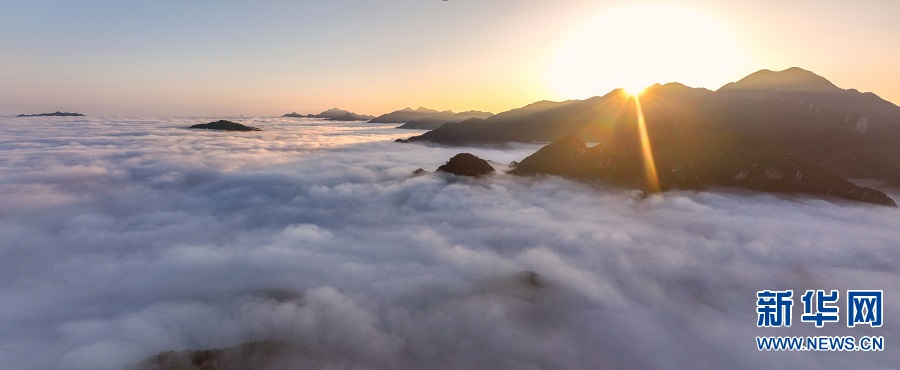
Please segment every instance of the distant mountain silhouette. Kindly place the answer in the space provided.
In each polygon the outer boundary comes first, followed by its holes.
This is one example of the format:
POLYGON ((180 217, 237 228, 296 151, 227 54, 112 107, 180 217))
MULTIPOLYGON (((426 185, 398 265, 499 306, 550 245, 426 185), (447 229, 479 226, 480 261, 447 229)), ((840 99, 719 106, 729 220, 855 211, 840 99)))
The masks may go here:
POLYGON ((415 120, 426 118, 426 117, 441 114, 452 115, 455 113, 451 111, 446 111, 442 112, 435 110, 422 107, 414 110, 408 107, 406 108, 389 113, 373 118, 368 122, 375 123, 404 123, 415 120))
POLYGON ((290 113, 282 115, 282 117, 296 118, 300 118, 315 117, 315 115, 310 114, 302 115, 304 114, 299 114, 295 112, 291 112, 293 113, 290 113))
POLYGON ((282 117, 305 118, 318 118, 339 121, 362 121, 374 118, 374 116, 358 114, 345 110, 337 108, 332 108, 317 114, 310 114, 304 115, 293 112, 282 116, 282 117))
POLYGON ((217 121, 203 124, 198 124, 190 126, 189 129, 209 129, 213 130, 236 131, 260 131, 262 130, 256 127, 246 126, 242 124, 230 121, 224 120, 217 121))
POLYGON ((443 112, 420 119, 410 121, 398 127, 402 129, 435 129, 446 123, 455 122, 461 122, 472 118, 485 119, 490 117, 494 114, 488 112, 476 111, 473 110, 454 114, 451 112, 443 112))
POLYGON ((328 120, 333 121, 366 121, 369 119, 350 113, 348 113, 337 117, 329 118, 328 119, 328 120))
MULTIPOLYGON (((451 145, 484 144, 497 144, 507 142, 547 142, 571 134, 580 133, 591 126, 593 119, 591 111, 599 111, 598 104, 606 100, 621 100, 617 97, 622 94, 617 91, 602 98, 597 97, 582 101, 551 102, 545 101, 534 103, 524 107, 497 114, 484 120, 469 120, 458 123, 447 123, 434 130, 407 139, 411 142, 425 141, 451 145)), ((618 106, 624 106, 625 101, 617 102, 618 106)))
POLYGON ((314 116, 320 118, 334 118, 344 116, 348 114, 353 114, 352 112, 345 110, 337 108, 331 108, 320 113, 314 116))
POLYGON ((84 116, 83 114, 77 113, 63 112, 57 111, 53 113, 28 114, 20 114, 15 117, 29 117, 50 116, 62 116, 66 117, 73 116, 84 116))
MULTIPOLYGON (((900 108, 872 93, 862 93, 854 89, 841 89, 822 77, 799 67, 777 72, 765 70, 754 73, 737 82, 726 85, 717 91, 689 87, 676 83, 651 86, 640 96, 651 140, 654 144, 673 136, 682 135, 702 136, 720 134, 745 134, 785 145, 797 156, 820 164, 842 176, 876 178, 900 184, 900 108)), ((562 102, 539 102, 490 117, 481 122, 447 123, 434 130, 409 138, 407 142, 431 142, 450 145, 494 144, 508 142, 549 142, 571 135, 606 146, 631 150, 639 147, 633 99, 621 90, 615 90, 603 96, 562 102)))

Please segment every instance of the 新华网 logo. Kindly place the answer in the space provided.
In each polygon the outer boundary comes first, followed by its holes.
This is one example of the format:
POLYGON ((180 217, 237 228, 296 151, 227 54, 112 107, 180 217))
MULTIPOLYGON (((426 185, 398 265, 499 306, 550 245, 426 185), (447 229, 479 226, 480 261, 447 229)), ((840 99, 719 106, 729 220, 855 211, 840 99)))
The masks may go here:
MULTIPOLYGON (((858 325, 868 325, 872 327, 881 327, 883 323, 883 290, 846 290, 846 326, 852 328, 858 325)), ((793 300, 793 290, 776 291, 764 290, 757 292, 757 327, 791 327, 793 300)), ((800 298, 803 305, 803 313, 800 317, 800 321, 812 323, 819 329, 827 323, 840 321, 840 309, 838 303, 840 296, 839 291, 833 290, 807 290, 800 298)))

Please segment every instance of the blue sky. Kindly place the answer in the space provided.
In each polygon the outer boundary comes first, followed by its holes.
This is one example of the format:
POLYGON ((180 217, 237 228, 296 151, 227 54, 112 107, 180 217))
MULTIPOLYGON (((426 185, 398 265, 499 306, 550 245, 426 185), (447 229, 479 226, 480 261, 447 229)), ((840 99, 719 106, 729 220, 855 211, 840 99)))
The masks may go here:
MULTIPOLYGON (((631 1, 486 1, 264 1, 251 3, 234 1, 0 1, 0 114, 66 109, 96 114, 189 115, 245 114, 274 114, 284 111, 318 111, 336 105, 371 115, 406 106, 425 105, 439 109, 506 110, 541 99, 584 98, 552 87, 561 67, 552 67, 558 49, 585 23, 631 1)), ((742 51, 728 70, 704 80, 676 70, 658 77, 714 89, 760 68, 779 69, 797 65, 827 76, 840 86, 872 91, 896 102, 900 99, 899 79, 892 66, 900 65, 900 52, 895 45, 900 29, 893 16, 900 13, 897 1, 865 1, 852 4, 835 1, 757 2, 655 1, 648 6, 675 4, 723 25, 742 51)), ((617 86, 601 74, 588 87, 600 95, 617 86)), ((624 34, 586 35, 600 46, 624 34)))

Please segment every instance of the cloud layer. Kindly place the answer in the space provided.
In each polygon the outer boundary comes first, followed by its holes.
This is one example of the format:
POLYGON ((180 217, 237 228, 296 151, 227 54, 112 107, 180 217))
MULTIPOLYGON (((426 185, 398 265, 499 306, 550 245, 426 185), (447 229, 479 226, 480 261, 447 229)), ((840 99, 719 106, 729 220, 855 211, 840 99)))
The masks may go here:
POLYGON ((291 361, 342 368, 598 368, 851 367, 894 366, 900 359, 896 299, 900 294, 900 211, 892 208, 730 192, 671 192, 644 199, 633 192, 551 178, 529 179, 500 174, 474 181, 438 175, 408 176, 418 166, 431 171, 458 152, 468 151, 499 164, 522 159, 539 147, 532 144, 499 148, 453 148, 395 144, 391 140, 410 134, 387 126, 266 118, 243 120, 266 131, 249 133, 195 132, 182 127, 211 120, 108 118, 0 118, 0 364, 19 369, 117 369, 164 350, 231 346, 254 339, 283 339, 309 350, 291 361), (885 327, 848 329, 837 324, 818 329, 806 323, 780 329, 756 329, 755 291, 767 289, 884 289, 885 327), (754 337, 758 335, 885 335, 886 351, 878 353, 757 352, 754 337), (522 271, 537 272, 537 281, 522 271))

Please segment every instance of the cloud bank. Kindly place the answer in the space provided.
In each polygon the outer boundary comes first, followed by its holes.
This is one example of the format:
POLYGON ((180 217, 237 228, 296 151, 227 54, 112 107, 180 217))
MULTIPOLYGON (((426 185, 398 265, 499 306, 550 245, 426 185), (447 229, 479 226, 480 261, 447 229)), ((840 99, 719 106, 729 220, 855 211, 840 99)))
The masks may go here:
POLYGON ((244 123, 265 129, 255 133, 193 132, 182 128, 211 119, 145 119, 112 117, 79 119, 0 119, 0 364, 17 369, 119 369, 161 351, 232 346, 255 339, 282 339, 305 349, 290 359, 292 364, 338 368, 627 368, 892 367, 900 360, 897 299, 900 295, 900 211, 894 208, 730 192, 673 192, 642 198, 628 191, 549 178, 528 179, 501 174, 471 181, 439 175, 408 176, 417 167, 433 170, 457 152, 467 151, 500 164, 522 159, 538 148, 534 144, 501 148, 451 148, 391 143, 410 132, 378 125, 272 118, 244 119, 244 123), (767 289, 884 289, 885 327, 848 329, 837 323, 819 330, 808 324, 776 329, 756 328, 755 291, 767 289), (875 353, 757 352, 754 337, 761 335, 883 335, 887 350, 875 353))

